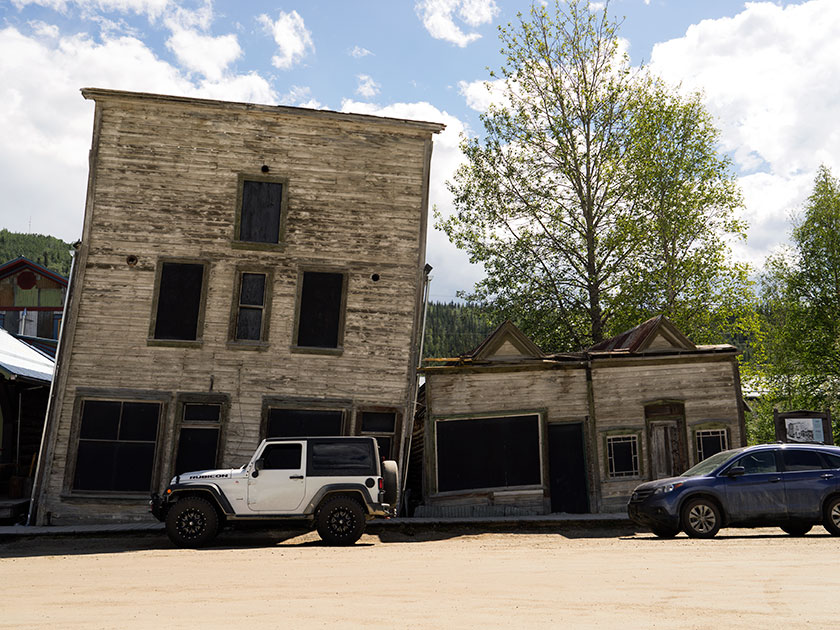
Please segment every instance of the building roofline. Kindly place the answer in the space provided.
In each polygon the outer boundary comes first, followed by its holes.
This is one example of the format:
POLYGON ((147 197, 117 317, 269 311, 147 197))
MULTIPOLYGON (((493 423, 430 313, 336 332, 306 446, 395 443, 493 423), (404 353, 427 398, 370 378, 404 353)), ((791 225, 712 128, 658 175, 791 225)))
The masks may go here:
POLYGON ((353 122, 367 124, 380 124, 386 126, 399 127, 431 133, 439 133, 445 129, 445 125, 440 123, 394 118, 364 114, 338 112, 331 110, 320 110, 280 105, 273 105, 226 101, 189 97, 88 87, 80 89, 83 97, 90 100, 123 99, 198 105, 216 108, 247 110, 301 116, 309 116, 345 122, 353 122))
POLYGON ((42 265, 23 256, 18 257, 0 265, 0 279, 11 275, 21 268, 31 268, 40 274, 49 278, 66 287, 68 283, 67 278, 47 268, 42 265))

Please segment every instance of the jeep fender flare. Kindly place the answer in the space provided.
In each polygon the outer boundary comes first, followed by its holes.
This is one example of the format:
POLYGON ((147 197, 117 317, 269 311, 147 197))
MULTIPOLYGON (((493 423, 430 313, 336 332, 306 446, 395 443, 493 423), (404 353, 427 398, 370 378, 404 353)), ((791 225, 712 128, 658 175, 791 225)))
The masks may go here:
POLYGON ((370 497, 368 489, 362 484, 329 484, 322 487, 313 497, 303 511, 305 514, 313 514, 322 501, 329 495, 342 494, 361 495, 361 504, 366 513, 372 513, 372 509, 370 506, 370 497))
POLYGON ((189 494, 196 494, 204 496, 209 494, 212 498, 212 502, 217 506, 223 515, 233 515, 234 511, 227 498, 217 485, 209 483, 207 484, 175 484, 169 487, 172 492, 169 496, 170 498, 168 502, 172 503, 175 498, 189 494))

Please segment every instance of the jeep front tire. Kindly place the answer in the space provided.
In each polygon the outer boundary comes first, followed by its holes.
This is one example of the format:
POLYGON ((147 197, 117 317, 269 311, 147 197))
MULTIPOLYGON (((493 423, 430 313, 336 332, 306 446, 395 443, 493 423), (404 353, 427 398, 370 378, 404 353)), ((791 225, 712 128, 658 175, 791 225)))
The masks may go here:
POLYGON ((316 520, 316 528, 323 541, 330 545, 353 545, 361 536, 365 527, 365 518, 361 505, 355 500, 346 496, 338 496, 326 499, 319 509, 316 520))
POLYGON ((216 537, 219 527, 219 519, 216 510, 208 500, 200 497, 190 496, 178 500, 170 509, 166 518, 166 531, 169 538, 176 546, 181 547, 197 548, 206 545, 216 537))

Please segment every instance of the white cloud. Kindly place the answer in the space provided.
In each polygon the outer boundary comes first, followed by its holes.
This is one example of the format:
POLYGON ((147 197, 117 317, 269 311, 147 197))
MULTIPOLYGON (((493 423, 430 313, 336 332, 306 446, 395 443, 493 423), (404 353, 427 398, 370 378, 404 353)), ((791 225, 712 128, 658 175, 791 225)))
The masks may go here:
POLYGON ((454 116, 426 102, 408 103, 398 103, 382 106, 364 102, 344 100, 340 111, 415 120, 443 123, 447 129, 433 137, 433 151, 431 164, 429 202, 429 229, 427 245, 427 260, 435 269, 430 293, 433 300, 453 299, 458 289, 469 289, 484 276, 483 268, 470 263, 467 254, 450 243, 446 235, 433 227, 432 207, 436 207, 445 216, 450 216, 454 211, 453 198, 446 186, 446 181, 452 178, 456 169, 464 158, 460 148, 460 136, 466 129, 464 123, 454 116))
POLYGON ((144 14, 153 20, 162 15, 164 11, 170 4, 170 0, 12 0, 12 4, 20 9, 30 5, 37 5, 63 13, 67 11, 70 5, 74 5, 86 13, 98 11, 103 12, 110 11, 126 13, 144 14))
POLYGON ((372 55, 374 54, 371 51, 365 48, 361 47, 357 45, 349 51, 349 55, 355 58, 361 58, 372 55))
POLYGON ((479 80, 471 82, 459 81, 458 85, 459 93, 465 98, 467 106, 474 110, 482 113, 487 111, 489 107, 492 103, 501 104, 506 104, 507 100, 505 96, 505 83, 503 79, 492 81, 479 80))
POLYGON ((356 94, 369 99, 375 97, 380 91, 380 85, 376 83, 372 77, 364 74, 357 75, 358 84, 357 85, 356 94))
POLYGON ((703 89, 708 109, 716 117, 722 132, 722 148, 731 154, 739 170, 747 204, 746 217, 751 224, 747 255, 755 262, 763 262, 763 252, 772 238, 786 222, 790 211, 800 206, 810 191, 817 167, 823 162, 840 176, 840 127, 836 124, 840 87, 840 4, 834 0, 811 0, 783 7, 770 2, 748 2, 740 13, 730 18, 703 21, 688 28, 684 37, 655 45, 651 58, 651 69, 673 82, 682 82, 687 89, 703 89))
POLYGON ((215 81, 219 80, 228 66, 243 54, 235 35, 231 34, 215 37, 203 34, 193 30, 179 30, 174 31, 172 35, 166 42, 167 47, 174 52, 180 63, 189 70, 198 72, 204 75, 207 79, 215 81))
POLYGON ((303 19, 296 11, 285 13, 280 10, 280 16, 276 21, 272 21, 270 17, 264 14, 259 16, 258 20, 273 38, 278 46, 278 54, 272 57, 272 62, 275 67, 285 70, 289 69, 303 58, 309 52, 314 52, 315 48, 310 31, 306 29, 303 19))
POLYGON ((456 22, 456 17, 469 27, 474 28, 491 22, 498 13, 499 9, 494 0, 419 0, 415 5, 415 9, 424 26, 432 37, 450 42, 459 46, 464 47, 481 37, 477 32, 465 33, 456 22))
POLYGON ((4 215, 4 227, 12 231, 28 232, 30 219, 32 231, 51 234, 70 241, 79 239, 84 210, 88 151, 91 142, 93 104, 79 95, 79 87, 98 87, 213 98, 225 100, 269 103, 276 102, 277 96, 265 80, 254 73, 227 77, 214 81, 192 82, 172 65, 158 58, 138 39, 130 37, 105 38, 99 43, 83 35, 56 37, 52 28, 39 28, 33 36, 12 27, 0 29, 0 130, 0 189, 4 194, 3 207, 17 209, 4 215))
POLYGON ((279 100, 279 104, 316 109, 323 109, 324 105, 312 97, 310 88, 305 86, 299 86, 293 85, 289 92, 281 96, 279 100))

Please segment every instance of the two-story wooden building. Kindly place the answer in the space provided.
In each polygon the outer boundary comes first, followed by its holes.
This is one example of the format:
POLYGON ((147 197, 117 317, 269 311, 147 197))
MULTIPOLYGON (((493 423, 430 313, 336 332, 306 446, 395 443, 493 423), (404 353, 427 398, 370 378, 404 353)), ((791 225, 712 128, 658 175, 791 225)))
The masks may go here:
POLYGON ((272 436, 362 434, 377 436, 387 458, 402 459, 415 394, 423 292, 429 173, 433 135, 444 128, 439 124, 333 112, 92 89, 81 92, 96 103, 83 236, 77 257, 47 427, 47 447, 36 482, 38 523, 98 522, 147 518, 148 495, 185 470, 242 465, 261 438, 272 436))
POLYGON ((423 421, 423 506, 414 514, 446 516, 607 512, 623 510, 634 487, 643 481, 676 475, 708 456, 725 449, 747 444, 736 347, 729 345, 695 345, 661 315, 580 353, 545 354, 509 321, 499 327, 479 347, 457 359, 436 361, 424 368, 426 413, 423 421))

